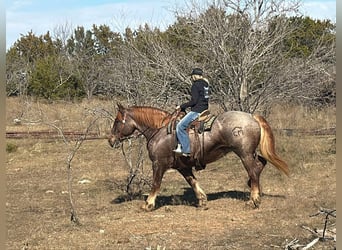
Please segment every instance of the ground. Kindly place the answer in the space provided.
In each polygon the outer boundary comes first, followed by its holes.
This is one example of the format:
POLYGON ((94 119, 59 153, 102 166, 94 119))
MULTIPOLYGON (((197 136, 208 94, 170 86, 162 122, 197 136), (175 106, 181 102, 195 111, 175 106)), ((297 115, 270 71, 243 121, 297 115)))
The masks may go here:
MULTIPOLYGON (((307 245, 318 236, 307 229, 318 230, 324 228, 326 214, 317 214, 322 208, 330 210, 336 209, 336 153, 334 149, 334 136, 290 135, 275 132, 278 153, 287 161, 290 167, 290 177, 287 177, 269 163, 261 175, 263 194, 260 208, 254 209, 246 204, 249 194, 247 183, 247 174, 240 161, 234 154, 230 154, 215 163, 209 164, 205 170, 194 172, 201 186, 208 196, 207 209, 197 208, 194 194, 180 174, 173 170, 168 171, 163 179, 161 192, 157 199, 156 209, 151 212, 145 212, 140 209, 149 190, 147 187, 143 196, 127 201, 124 188, 127 183, 128 172, 121 149, 111 149, 105 139, 85 140, 72 161, 72 193, 75 208, 80 225, 71 222, 67 160, 70 151, 61 139, 7 139, 7 144, 12 146, 7 155, 7 199, 6 206, 8 239, 6 244, 8 249, 186 249, 296 249, 287 247, 291 241, 296 240, 299 245, 307 245)), ((311 249, 334 249, 336 242, 332 239, 318 241, 311 249)), ((327 230, 334 231, 336 218, 328 217, 327 230)), ((145 175, 149 175, 150 163, 147 158, 144 162, 145 175)))

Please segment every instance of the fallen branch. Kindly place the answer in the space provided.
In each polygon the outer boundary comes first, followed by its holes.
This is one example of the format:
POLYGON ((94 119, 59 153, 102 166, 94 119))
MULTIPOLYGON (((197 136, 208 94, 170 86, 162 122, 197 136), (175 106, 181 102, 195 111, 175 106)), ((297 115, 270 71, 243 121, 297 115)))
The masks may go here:
POLYGON ((329 220, 329 216, 336 218, 336 209, 330 210, 331 209, 320 208, 319 212, 315 214, 310 216, 310 217, 317 216, 321 214, 325 214, 325 218, 324 229, 322 230, 315 230, 316 233, 322 233, 322 236, 320 236, 320 240, 324 240, 333 238, 335 242, 336 240, 336 230, 335 228, 335 233, 331 238, 331 233, 329 238, 329 236, 325 235, 330 232, 328 231, 327 230, 327 224, 329 220))
POLYGON ((314 246, 317 242, 321 241, 330 240, 334 240, 335 243, 336 241, 336 228, 328 229, 328 222, 330 218, 331 217, 336 218, 336 209, 330 209, 320 208, 318 213, 309 216, 312 217, 324 214, 325 216, 324 228, 322 229, 312 229, 306 226, 300 226, 304 229, 312 233, 315 237, 312 241, 305 245, 301 244, 299 244, 299 240, 295 238, 291 241, 285 245, 285 249, 288 250, 306 250, 314 246))
POLYGON ((300 250, 306 250, 315 245, 319 240, 319 238, 316 238, 304 247, 300 250))

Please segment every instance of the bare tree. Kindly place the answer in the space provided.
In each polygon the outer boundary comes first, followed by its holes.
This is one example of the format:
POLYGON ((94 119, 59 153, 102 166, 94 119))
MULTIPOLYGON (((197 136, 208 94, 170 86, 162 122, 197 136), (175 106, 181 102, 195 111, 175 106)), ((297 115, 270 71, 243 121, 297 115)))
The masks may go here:
POLYGON ((110 76, 111 80, 108 82, 115 90, 116 94, 125 98, 129 104, 150 105, 164 105, 175 104, 174 96, 179 96, 179 88, 180 84, 184 85, 184 81, 190 83, 184 72, 188 71, 192 67, 187 65, 190 59, 185 58, 175 52, 173 47, 168 43, 167 39, 163 39, 159 30, 151 30, 147 24, 145 27, 140 27, 139 30, 133 32, 129 29, 126 30, 125 39, 125 44, 121 48, 120 55, 113 56, 110 67, 111 69, 110 76))
POLYGON ((66 48, 68 39, 70 38, 72 34, 73 28, 72 24, 68 22, 63 23, 65 24, 58 25, 54 27, 53 31, 53 35, 55 39, 55 40, 60 42, 62 48, 66 48))
POLYGON ((193 35, 191 41, 193 46, 202 52, 200 59, 211 77, 212 101, 220 103, 224 110, 240 110, 250 112, 267 109, 275 100, 294 99, 301 99, 303 91, 302 85, 306 85, 304 94, 308 99, 316 95, 319 89, 317 80, 329 76, 330 82, 336 77, 330 63, 324 63, 334 57, 335 45, 329 47, 324 43, 318 43, 315 49, 308 58, 293 58, 286 56, 284 49, 284 41, 297 27, 291 25, 291 21, 287 16, 299 14, 300 1, 279 0, 275 1, 261 0, 249 0, 245 1, 231 0, 218 0, 205 3, 192 0, 187 8, 191 10, 182 14, 187 19, 193 35))
POLYGON ((68 189, 70 208, 71 221, 77 225, 81 225, 80 219, 79 219, 73 196, 73 187, 72 185, 73 181, 72 166, 72 162, 77 152, 80 148, 84 141, 86 140, 87 136, 100 117, 95 117, 88 125, 86 129, 83 134, 79 138, 78 137, 74 143, 70 140, 68 140, 64 134, 63 130, 59 127, 52 123, 47 122, 46 124, 56 129, 59 133, 64 143, 68 150, 68 155, 66 161, 67 171, 68 175, 67 180, 68 178, 68 189))
POLYGON ((212 71, 209 73, 212 77, 213 84, 211 85, 213 89, 214 99, 220 103, 225 109, 237 109, 245 111, 252 112, 259 106, 262 106, 268 99, 271 93, 276 88, 273 76, 277 74, 280 66, 287 62, 283 59, 279 48, 283 39, 290 31, 288 28, 287 20, 279 17, 290 11, 295 12, 299 3, 289 4, 285 4, 285 1, 258 1, 250 0, 244 1, 226 0, 209 2, 205 12, 196 2, 192 2, 192 12, 190 12, 190 18, 195 20, 192 25, 193 29, 197 31, 197 37, 193 40, 199 48, 205 51, 206 59, 208 66, 212 71), (273 21, 272 29, 270 29, 270 22, 273 21))
POLYGON ((39 103, 37 109, 34 108, 30 102, 26 102, 29 110, 22 111, 27 113, 26 115, 32 115, 28 113, 33 113, 34 115, 29 118, 31 119, 24 118, 20 121, 27 123, 34 124, 40 124, 49 126, 57 131, 64 145, 65 150, 67 155, 65 161, 67 172, 68 189, 70 209, 70 220, 77 225, 81 225, 77 210, 76 204, 74 199, 73 182, 73 173, 72 162, 74 158, 84 142, 92 131, 97 126, 100 119, 111 119, 109 113, 102 110, 87 110, 84 119, 88 121, 86 127, 83 132, 79 134, 77 138, 71 138, 67 136, 65 131, 59 123, 61 121, 53 121, 49 120, 45 111, 39 107, 39 103))
POLYGON ((125 192, 127 193, 129 199, 131 199, 142 194, 146 186, 151 187, 152 183, 150 165, 147 171, 144 167, 144 163, 146 158, 147 151, 146 149, 145 138, 141 137, 134 138, 136 140, 128 139, 126 143, 121 145, 121 149, 128 169, 126 188, 125 192))

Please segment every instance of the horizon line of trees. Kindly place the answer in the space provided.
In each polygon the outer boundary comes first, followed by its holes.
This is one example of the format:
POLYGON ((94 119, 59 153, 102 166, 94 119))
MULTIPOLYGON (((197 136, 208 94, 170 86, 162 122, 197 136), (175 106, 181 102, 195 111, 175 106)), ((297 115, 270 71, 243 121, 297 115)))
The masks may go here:
POLYGON ((50 30, 43 35, 37 36, 31 31, 19 38, 6 52, 6 88, 7 96, 29 96, 51 100, 75 100, 83 98, 103 97, 124 99, 130 104, 167 106, 176 105, 188 98, 190 82, 188 75, 193 67, 202 67, 211 84, 211 101, 217 103, 225 110, 231 109, 252 112, 266 109, 276 101, 293 102, 312 105, 336 104, 336 25, 329 20, 314 20, 309 17, 286 15, 298 9, 298 5, 284 6, 284 0, 269 1, 255 0, 240 1, 234 0, 210 1, 205 9, 194 4, 186 14, 175 13, 177 20, 164 31, 146 24, 135 30, 127 27, 124 33, 113 32, 108 25, 94 25, 88 31, 80 25, 74 29, 67 24, 55 28, 52 36, 50 30))

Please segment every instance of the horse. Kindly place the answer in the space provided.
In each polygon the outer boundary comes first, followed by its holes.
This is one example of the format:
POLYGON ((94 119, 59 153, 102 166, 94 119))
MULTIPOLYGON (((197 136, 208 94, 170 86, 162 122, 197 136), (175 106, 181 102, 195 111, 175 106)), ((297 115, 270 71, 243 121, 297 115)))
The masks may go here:
MULTIPOLYGON (((250 188, 250 196, 248 203, 254 208, 259 208, 261 201, 260 175, 265 166, 268 161, 280 171, 289 176, 289 168, 286 162, 279 157, 275 150, 275 139, 271 128, 265 118, 260 115, 247 113, 240 111, 227 111, 218 115, 212 124, 211 130, 202 132, 203 140, 198 143, 198 134, 196 139, 196 132, 189 134, 191 145, 191 151, 202 150, 201 159, 202 166, 214 162, 230 152, 234 152, 240 159, 248 174, 249 179, 247 183, 250 188), (261 155, 257 153, 257 148, 259 148, 261 155)), ((151 211, 155 209, 155 201, 160 190, 162 179, 166 171, 170 169, 176 169, 185 179, 192 188, 196 196, 198 207, 206 207, 207 203, 207 196, 201 187, 193 172, 193 167, 198 166, 198 159, 195 159, 194 154, 189 157, 179 155, 172 151, 175 147, 175 140, 176 136, 174 132, 170 133, 168 124, 175 120, 175 115, 159 108, 147 106, 138 106, 124 107, 121 103, 117 103, 118 110, 108 141, 111 147, 118 148, 124 140, 128 138, 134 133, 138 132, 146 138, 148 154, 152 163, 153 177, 151 190, 147 198, 141 208, 146 211, 151 211)))

